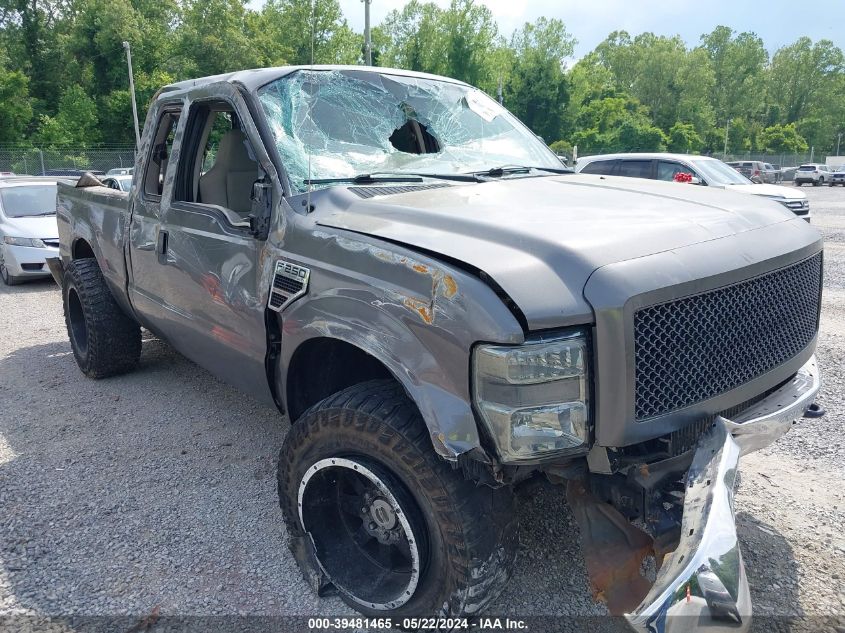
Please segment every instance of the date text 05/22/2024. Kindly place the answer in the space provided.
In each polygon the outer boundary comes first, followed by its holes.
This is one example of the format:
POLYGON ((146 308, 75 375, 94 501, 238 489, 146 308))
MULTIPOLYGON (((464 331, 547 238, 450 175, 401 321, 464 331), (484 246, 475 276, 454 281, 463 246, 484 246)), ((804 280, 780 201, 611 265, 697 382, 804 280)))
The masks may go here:
POLYGON ((508 618, 483 617, 471 622, 466 618, 405 618, 399 623, 390 618, 369 618, 354 617, 350 618, 309 618, 308 627, 310 631, 333 630, 350 630, 363 629, 388 630, 400 625, 403 630, 417 631, 434 630, 452 631, 461 629, 466 630, 486 631, 505 630, 527 630, 527 624, 524 620, 508 618))

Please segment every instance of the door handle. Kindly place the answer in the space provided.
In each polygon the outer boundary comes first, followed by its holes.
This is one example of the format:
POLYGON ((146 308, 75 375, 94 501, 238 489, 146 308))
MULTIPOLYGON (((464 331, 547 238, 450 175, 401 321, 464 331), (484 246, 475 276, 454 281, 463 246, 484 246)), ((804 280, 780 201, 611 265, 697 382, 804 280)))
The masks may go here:
POLYGON ((156 252, 160 255, 166 254, 168 245, 168 232, 160 229, 158 232, 156 246, 156 252))

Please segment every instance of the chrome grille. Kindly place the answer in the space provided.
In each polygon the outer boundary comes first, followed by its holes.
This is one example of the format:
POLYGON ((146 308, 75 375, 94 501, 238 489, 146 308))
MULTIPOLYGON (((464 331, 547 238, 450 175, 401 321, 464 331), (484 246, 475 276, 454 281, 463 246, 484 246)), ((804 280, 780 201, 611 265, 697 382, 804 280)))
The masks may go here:
POLYGON ((679 410, 734 389, 775 368, 798 354, 811 343, 818 329, 822 272, 822 253, 795 264, 739 283, 696 295, 639 309, 634 316, 635 370, 635 414, 638 421, 679 410))
POLYGON ((806 215, 809 211, 809 201, 805 199, 803 200, 785 200, 781 201, 783 205, 790 209, 797 215, 806 215))

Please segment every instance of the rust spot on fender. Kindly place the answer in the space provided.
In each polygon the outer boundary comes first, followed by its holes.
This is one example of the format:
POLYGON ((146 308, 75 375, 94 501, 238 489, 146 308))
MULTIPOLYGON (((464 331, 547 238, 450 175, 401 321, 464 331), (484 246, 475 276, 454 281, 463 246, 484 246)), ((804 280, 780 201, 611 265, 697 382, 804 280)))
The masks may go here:
POLYGON ((426 324, 431 325, 434 320, 434 311, 432 305, 422 300, 412 297, 408 297, 403 300, 403 304, 408 308, 418 313, 426 324))
POLYGON ((449 275, 445 275, 443 278, 444 292, 444 296, 447 298, 452 298, 457 292, 458 288, 457 284, 453 278, 449 275))
POLYGON ((429 273, 429 271, 428 267, 424 265, 419 263, 415 263, 412 267, 414 271, 415 271, 421 274, 425 274, 429 273))

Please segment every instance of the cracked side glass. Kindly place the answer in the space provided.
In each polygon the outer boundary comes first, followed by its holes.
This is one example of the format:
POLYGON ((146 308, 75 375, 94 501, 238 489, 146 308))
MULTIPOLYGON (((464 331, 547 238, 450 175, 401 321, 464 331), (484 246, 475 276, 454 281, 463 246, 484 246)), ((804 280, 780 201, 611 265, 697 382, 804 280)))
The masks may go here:
POLYGON ((560 163, 548 148, 511 114, 479 90, 451 82, 354 70, 298 70, 267 85, 259 91, 259 97, 295 193, 306 192, 308 179, 349 178, 363 174, 387 172, 464 173, 514 165, 560 168, 560 163))

